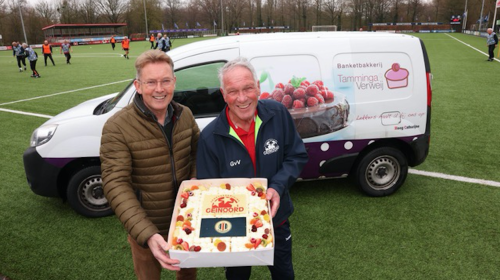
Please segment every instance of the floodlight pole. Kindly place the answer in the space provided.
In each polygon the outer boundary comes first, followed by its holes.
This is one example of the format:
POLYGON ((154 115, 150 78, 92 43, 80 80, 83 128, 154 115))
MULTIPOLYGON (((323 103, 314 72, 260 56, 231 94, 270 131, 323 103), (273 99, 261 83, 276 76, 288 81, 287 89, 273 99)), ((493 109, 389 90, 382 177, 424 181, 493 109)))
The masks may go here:
POLYGON ((221 9, 221 32, 222 30, 221 34, 222 33, 221 35, 223 35, 224 29, 224 22, 223 9, 223 5, 222 0, 220 1, 221 9))
POLYGON ((497 12, 498 7, 497 6, 498 1, 495 1, 494 9, 495 8, 494 16, 492 24, 493 33, 495 30, 495 25, 497 24, 495 24, 497 12))
POLYGON ((144 5, 145 19, 146 35, 145 37, 146 39, 147 40, 149 33, 147 19, 146 1, 147 0, 143 0, 144 5))
POLYGON ((482 0, 482 4, 480 16, 480 21, 479 30, 477 31, 481 32, 482 23, 483 19, 482 15, 483 15, 484 4, 484 0, 482 0))
POLYGON ((21 4, 19 4, 19 7, 18 5, 21 20, 23 31, 26 45, 27 43, 28 45, 28 42, 25 29, 23 18, 21 10, 21 4))
POLYGON ((466 0, 465 2, 464 13, 464 17, 463 21, 462 32, 465 31, 466 27, 467 17, 468 19, 467 3, 468 1, 466 0))

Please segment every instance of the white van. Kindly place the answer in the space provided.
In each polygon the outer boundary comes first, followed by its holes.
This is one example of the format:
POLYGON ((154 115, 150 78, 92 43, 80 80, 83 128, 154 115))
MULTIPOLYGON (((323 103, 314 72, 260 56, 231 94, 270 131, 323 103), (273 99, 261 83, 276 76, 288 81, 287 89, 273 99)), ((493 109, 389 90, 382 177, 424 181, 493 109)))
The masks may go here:
MULTIPOLYGON (((420 39, 412 36, 386 33, 346 32, 327 32, 323 33, 289 33, 233 36, 198 42, 177 48, 169 52, 174 62, 177 82, 174 100, 191 108, 201 130, 217 115, 225 105, 219 89, 217 70, 226 62, 239 56, 247 57, 255 68, 260 79, 261 98, 271 98, 287 106, 306 145, 310 160, 301 174, 301 179, 312 179, 350 176, 369 196, 384 196, 395 192, 405 181, 409 167, 421 164, 428 154, 430 137, 431 79, 430 66, 425 47, 420 39)), ((116 96, 106 96, 85 102, 54 117, 33 132, 30 148, 24 152, 24 164, 29 185, 35 194, 64 198, 80 214, 91 217, 105 216, 113 213, 103 195, 100 173, 99 149, 102 127, 108 118, 131 102, 135 92, 132 83, 116 96)))

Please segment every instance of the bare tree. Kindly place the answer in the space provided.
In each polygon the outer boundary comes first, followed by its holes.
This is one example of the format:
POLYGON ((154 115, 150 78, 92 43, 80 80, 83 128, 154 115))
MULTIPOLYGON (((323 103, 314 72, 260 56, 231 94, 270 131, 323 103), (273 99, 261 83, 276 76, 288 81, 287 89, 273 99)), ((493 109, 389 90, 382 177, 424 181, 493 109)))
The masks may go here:
POLYGON ((213 27, 213 23, 218 23, 217 27, 221 28, 220 15, 220 1, 218 0, 194 0, 202 9, 206 15, 207 19, 213 27))
POLYGON ((57 20, 56 13, 56 8, 54 4, 53 3, 49 3, 48 0, 44 0, 36 4, 35 9, 35 10, 41 18, 42 22, 42 24, 46 26, 55 23, 57 20))
POLYGON ((321 16, 322 10, 323 0, 313 0, 314 9, 315 19, 315 25, 320 25, 321 23, 321 16))
MULTIPOLYGON (((167 21, 169 25, 173 27, 179 19, 179 12, 181 8, 181 4, 180 0, 165 0, 164 2, 166 5, 166 11, 167 21)), ((181 24, 180 21, 179 24, 181 24)))
POLYGON ((81 20, 79 20, 78 9, 78 5, 75 0, 62 0, 57 6, 57 11, 60 15, 59 19, 60 23, 77 23, 81 20))
POLYGON ((83 23, 91 24, 92 23, 97 23, 98 17, 98 15, 97 0, 82 0, 78 5, 78 13, 81 17, 83 21, 83 23))
POLYGON ((377 0, 375 1, 374 14, 374 21, 377 22, 385 22, 388 18, 389 20, 390 10, 390 5, 389 0, 377 0))
POLYGON ((190 24, 190 26, 194 26, 196 29, 197 27, 198 22, 201 26, 203 21, 204 22, 202 11, 200 7, 193 1, 189 1, 186 6, 184 16, 186 17, 190 24))
POLYGON ((118 0, 100 0, 96 2, 96 3, 99 10, 103 17, 110 23, 118 23, 122 22, 125 16, 126 10, 127 12, 128 1, 118 0))
POLYGON ((240 21, 245 7, 245 3, 239 0, 226 0, 227 10, 228 11, 226 24, 227 24, 229 30, 231 30, 236 27, 240 27, 240 21))
POLYGON ((350 6, 352 13, 352 24, 351 28, 356 31, 362 24, 363 13, 365 8, 365 0, 352 0, 350 4, 350 6))
POLYGON ((418 17, 419 13, 422 8, 422 0, 409 0, 407 9, 410 16, 410 20, 413 22, 414 22, 418 21, 418 17))

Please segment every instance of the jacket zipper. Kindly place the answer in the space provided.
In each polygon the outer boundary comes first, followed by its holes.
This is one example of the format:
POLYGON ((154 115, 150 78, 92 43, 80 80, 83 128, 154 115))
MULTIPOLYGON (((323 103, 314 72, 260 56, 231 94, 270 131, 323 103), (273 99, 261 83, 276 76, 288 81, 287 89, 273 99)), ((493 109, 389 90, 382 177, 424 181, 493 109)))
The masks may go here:
MULTIPOLYGON (((172 145, 169 141, 167 135, 166 135, 164 130, 158 122, 155 117, 156 122, 166 141, 169 149, 170 155, 171 166, 172 172, 173 181, 175 192, 176 194, 178 191, 177 181, 174 163, 173 152, 172 145)), ((177 121, 173 124, 172 129, 172 141, 173 139, 173 132, 176 125, 177 121)), ((175 119, 178 120, 180 117, 180 113, 179 116, 175 119)))

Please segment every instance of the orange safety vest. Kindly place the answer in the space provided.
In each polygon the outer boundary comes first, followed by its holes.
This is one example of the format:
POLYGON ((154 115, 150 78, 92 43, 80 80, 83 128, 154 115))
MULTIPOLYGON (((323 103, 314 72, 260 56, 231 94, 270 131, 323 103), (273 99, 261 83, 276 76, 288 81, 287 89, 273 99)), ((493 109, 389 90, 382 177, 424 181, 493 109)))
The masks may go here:
POLYGON ((154 42, 155 40, 155 38, 152 34, 150 37, 150 42, 154 42))
POLYGON ((43 44, 42 46, 43 50, 43 54, 51 54, 50 47, 50 45, 47 45, 43 44))
POLYGON ((127 48, 128 50, 129 46, 129 40, 128 39, 124 39, 122 42, 122 46, 123 48, 127 48))
POLYGON ((114 37, 112 38, 111 38, 110 42, 113 43, 117 42, 116 41, 114 37))

